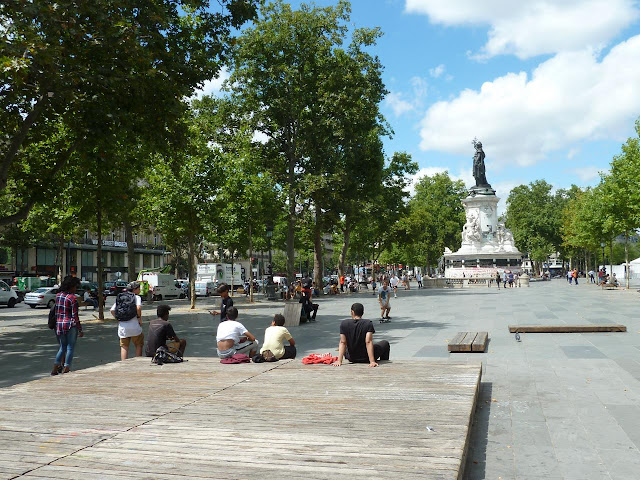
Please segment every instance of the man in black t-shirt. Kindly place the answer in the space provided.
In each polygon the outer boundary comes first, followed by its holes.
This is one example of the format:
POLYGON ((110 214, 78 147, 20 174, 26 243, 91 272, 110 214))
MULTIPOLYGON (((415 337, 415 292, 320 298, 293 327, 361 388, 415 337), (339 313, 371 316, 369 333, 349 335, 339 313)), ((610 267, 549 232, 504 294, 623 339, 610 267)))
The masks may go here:
POLYGON ((371 321, 362 319, 364 308, 362 304, 358 303, 354 303, 351 307, 351 319, 342 320, 340 327, 340 339, 338 360, 332 365, 341 366, 344 357, 352 363, 369 363, 369 367, 378 367, 376 360, 389 360, 390 346, 388 342, 383 340, 375 344, 373 342, 373 334, 375 330, 371 321))
POLYGON ((224 283, 219 286, 217 291, 221 297, 221 306, 219 311, 210 311, 209 313, 212 315, 220 315, 220 322, 224 322, 227 318, 227 308, 234 306, 232 298, 230 298, 229 294, 230 286, 224 283))
POLYGON ((158 347, 165 346, 170 352, 175 353, 182 357, 186 348, 186 339, 181 339, 176 335, 172 326, 168 321, 171 306, 162 304, 157 307, 157 318, 150 322, 147 337, 147 343, 145 353, 146 357, 153 357, 158 347), (168 345, 167 340, 172 340, 168 345))

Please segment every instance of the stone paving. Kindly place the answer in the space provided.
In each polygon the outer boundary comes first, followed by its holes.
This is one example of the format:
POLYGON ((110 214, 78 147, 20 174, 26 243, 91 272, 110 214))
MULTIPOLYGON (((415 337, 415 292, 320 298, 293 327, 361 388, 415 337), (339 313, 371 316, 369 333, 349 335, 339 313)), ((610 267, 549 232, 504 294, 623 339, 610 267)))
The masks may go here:
MULTIPOLYGON (((532 284, 530 288, 508 289, 484 288, 400 291, 397 299, 392 299, 391 324, 375 323, 376 339, 385 338, 391 342, 391 358, 459 362, 483 360, 483 386, 474 423, 466 473, 467 479, 640 479, 640 322, 638 318, 639 293, 632 291, 604 291, 585 282, 571 287, 563 279, 532 284), (520 343, 508 332, 507 325, 518 324, 578 323, 623 323, 629 328, 627 333, 553 334, 522 334, 520 343), (447 343, 457 332, 468 330, 488 331, 490 339, 487 354, 447 353, 447 343)), ((0 311, 0 360, 5 368, 0 371, 0 387, 47 375, 56 349, 52 333, 46 327, 46 310, 25 311, 18 309, 0 311)), ((336 351, 339 321, 347 316, 350 304, 357 300, 365 304, 365 315, 375 320, 379 311, 375 297, 370 292, 321 298, 318 322, 290 328, 301 353, 336 351)), ((173 302, 172 321, 178 333, 189 340, 187 354, 193 356, 215 355, 214 337, 217 320, 207 315, 205 310, 220 300, 212 298, 199 308, 197 316, 187 310, 184 302, 173 302)), ((74 370, 117 360, 119 353, 114 322, 88 322, 85 326, 86 336, 77 344, 74 370)), ((282 303, 259 302, 249 306, 241 299, 240 319, 260 340, 273 314, 282 310, 282 303)), ((145 321, 151 317, 153 307, 145 307, 145 321)), ((91 311, 82 315, 91 319, 91 311)))

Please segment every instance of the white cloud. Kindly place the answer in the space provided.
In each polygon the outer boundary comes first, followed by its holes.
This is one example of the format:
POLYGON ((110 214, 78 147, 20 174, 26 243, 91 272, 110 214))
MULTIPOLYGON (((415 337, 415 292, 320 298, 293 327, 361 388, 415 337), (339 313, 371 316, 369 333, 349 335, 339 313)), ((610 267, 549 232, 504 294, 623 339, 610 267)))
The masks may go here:
POLYGON ((591 183, 595 180, 600 179, 600 172, 606 173, 606 170, 604 170, 600 167, 592 166, 584 166, 579 168, 568 169, 567 172, 573 174, 579 178, 584 184, 591 183))
POLYGON ((448 172, 450 178, 455 181, 462 180, 467 188, 471 186, 475 183, 472 173, 472 169, 461 169, 457 175, 451 172, 451 169, 446 167, 432 166, 422 168, 411 177, 411 182, 405 191, 408 191, 411 196, 413 196, 415 192, 415 185, 422 177, 430 177, 440 173, 448 172))
POLYGON ((467 89, 451 100, 437 102, 429 108, 421 123, 421 149, 442 151, 472 156, 471 140, 476 136, 483 142, 488 163, 530 165, 544 157, 548 152, 564 148, 575 147, 577 143, 590 140, 609 139, 622 140, 620 132, 628 132, 640 110, 640 39, 639 35, 617 45, 599 62, 594 51, 571 52, 561 53, 539 65, 529 78, 526 72, 511 73, 483 84, 479 91, 467 89))
POLYGON ((223 83, 230 78, 230 73, 224 66, 220 71, 218 76, 210 80, 205 81, 201 89, 196 90, 194 93, 194 97, 200 99, 206 95, 210 95, 215 96, 219 94, 221 90, 223 83))
POLYGON ((403 94, 398 92, 390 92, 385 99, 385 103, 389 105, 392 109, 396 117, 400 116, 415 109, 415 105, 408 101, 403 99, 403 94))
POLYGON ((432 22, 449 26, 458 25, 489 25, 488 40, 477 57, 490 57, 502 54, 514 54, 521 58, 570 50, 578 50, 590 46, 596 48, 605 45, 618 35, 622 30, 633 23, 640 15, 635 0, 529 0, 525 1, 503 0, 406 0, 405 7, 407 12, 428 15, 432 22))
POLYGON ((425 79, 417 76, 413 76, 410 80, 413 90, 413 94, 417 103, 422 107, 422 101, 426 98, 428 89, 428 85, 425 79))
POLYGON ((429 73, 431 77, 436 78, 440 77, 445 71, 445 64, 441 64, 436 67, 429 69, 429 73))

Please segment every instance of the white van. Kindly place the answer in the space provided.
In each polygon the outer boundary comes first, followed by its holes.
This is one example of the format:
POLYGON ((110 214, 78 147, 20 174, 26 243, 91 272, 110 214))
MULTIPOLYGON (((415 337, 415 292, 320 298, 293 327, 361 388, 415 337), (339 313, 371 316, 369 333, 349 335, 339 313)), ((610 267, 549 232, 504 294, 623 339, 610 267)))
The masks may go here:
POLYGON ((141 272, 138 277, 138 280, 148 281, 150 290, 152 292, 154 300, 159 300, 175 298, 184 298, 185 296, 184 292, 176 281, 174 276, 170 274, 165 274, 153 272, 141 272))
POLYGON ((216 292, 216 287, 213 281, 195 281, 195 291, 196 297, 201 296, 208 297, 216 292))

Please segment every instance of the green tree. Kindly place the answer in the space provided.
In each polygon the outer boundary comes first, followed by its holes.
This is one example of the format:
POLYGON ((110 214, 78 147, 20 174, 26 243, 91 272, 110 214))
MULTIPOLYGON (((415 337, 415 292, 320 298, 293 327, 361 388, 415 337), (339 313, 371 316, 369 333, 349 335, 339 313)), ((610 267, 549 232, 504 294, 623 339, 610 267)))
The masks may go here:
POLYGON ((400 238, 404 239, 401 245, 404 255, 405 263, 417 265, 425 265, 429 268, 435 266, 438 260, 443 254, 445 247, 455 251, 460 247, 461 239, 460 233, 465 222, 464 207, 460 201, 467 196, 467 191, 462 181, 452 181, 446 172, 430 176, 421 177, 415 186, 415 194, 409 202, 409 210, 407 215, 398 221, 397 231, 403 234, 400 238))
POLYGON ((322 249, 318 239, 338 221, 339 213, 335 200, 344 185, 345 163, 362 154, 346 145, 356 130, 356 141, 380 124, 376 105, 385 93, 380 78, 380 65, 376 58, 365 53, 364 48, 374 43, 378 35, 377 30, 359 29, 352 34, 352 43, 345 51, 341 47, 347 35, 350 10, 349 2, 339 1, 335 6, 323 8, 305 4, 295 11, 280 0, 265 6, 256 25, 245 30, 239 39, 234 58, 234 69, 229 82, 234 100, 245 117, 252 120, 254 128, 264 136, 265 167, 283 189, 288 207, 286 246, 288 274, 292 279, 295 267, 295 231, 302 210, 312 208, 315 214, 316 263, 319 263, 322 249))
MULTIPOLYGON (((26 218, 29 211, 42 197, 47 181, 53 183, 55 173, 65 168, 72 153, 88 140, 87 151, 98 136, 105 139, 118 138, 124 132, 134 132, 147 142, 164 144, 168 130, 182 117, 185 107, 183 98, 191 96, 195 88, 217 75, 228 50, 232 31, 255 14, 255 0, 218 0, 223 9, 208 10, 209 2, 201 0, 155 0, 142 3, 129 0, 104 0, 93 2, 78 2, 67 0, 44 0, 33 2, 5 0, 0 7, 0 121, 4 134, 0 140, 0 194, 18 192, 13 202, 1 212, 0 226, 26 218), (46 143, 61 130, 60 124, 64 124, 65 139, 53 155, 33 156, 26 151, 28 146, 46 143), (25 164, 37 173, 38 182, 34 182, 29 189, 19 190, 25 164)), ((98 161, 86 155, 80 155, 90 161, 98 161)))

